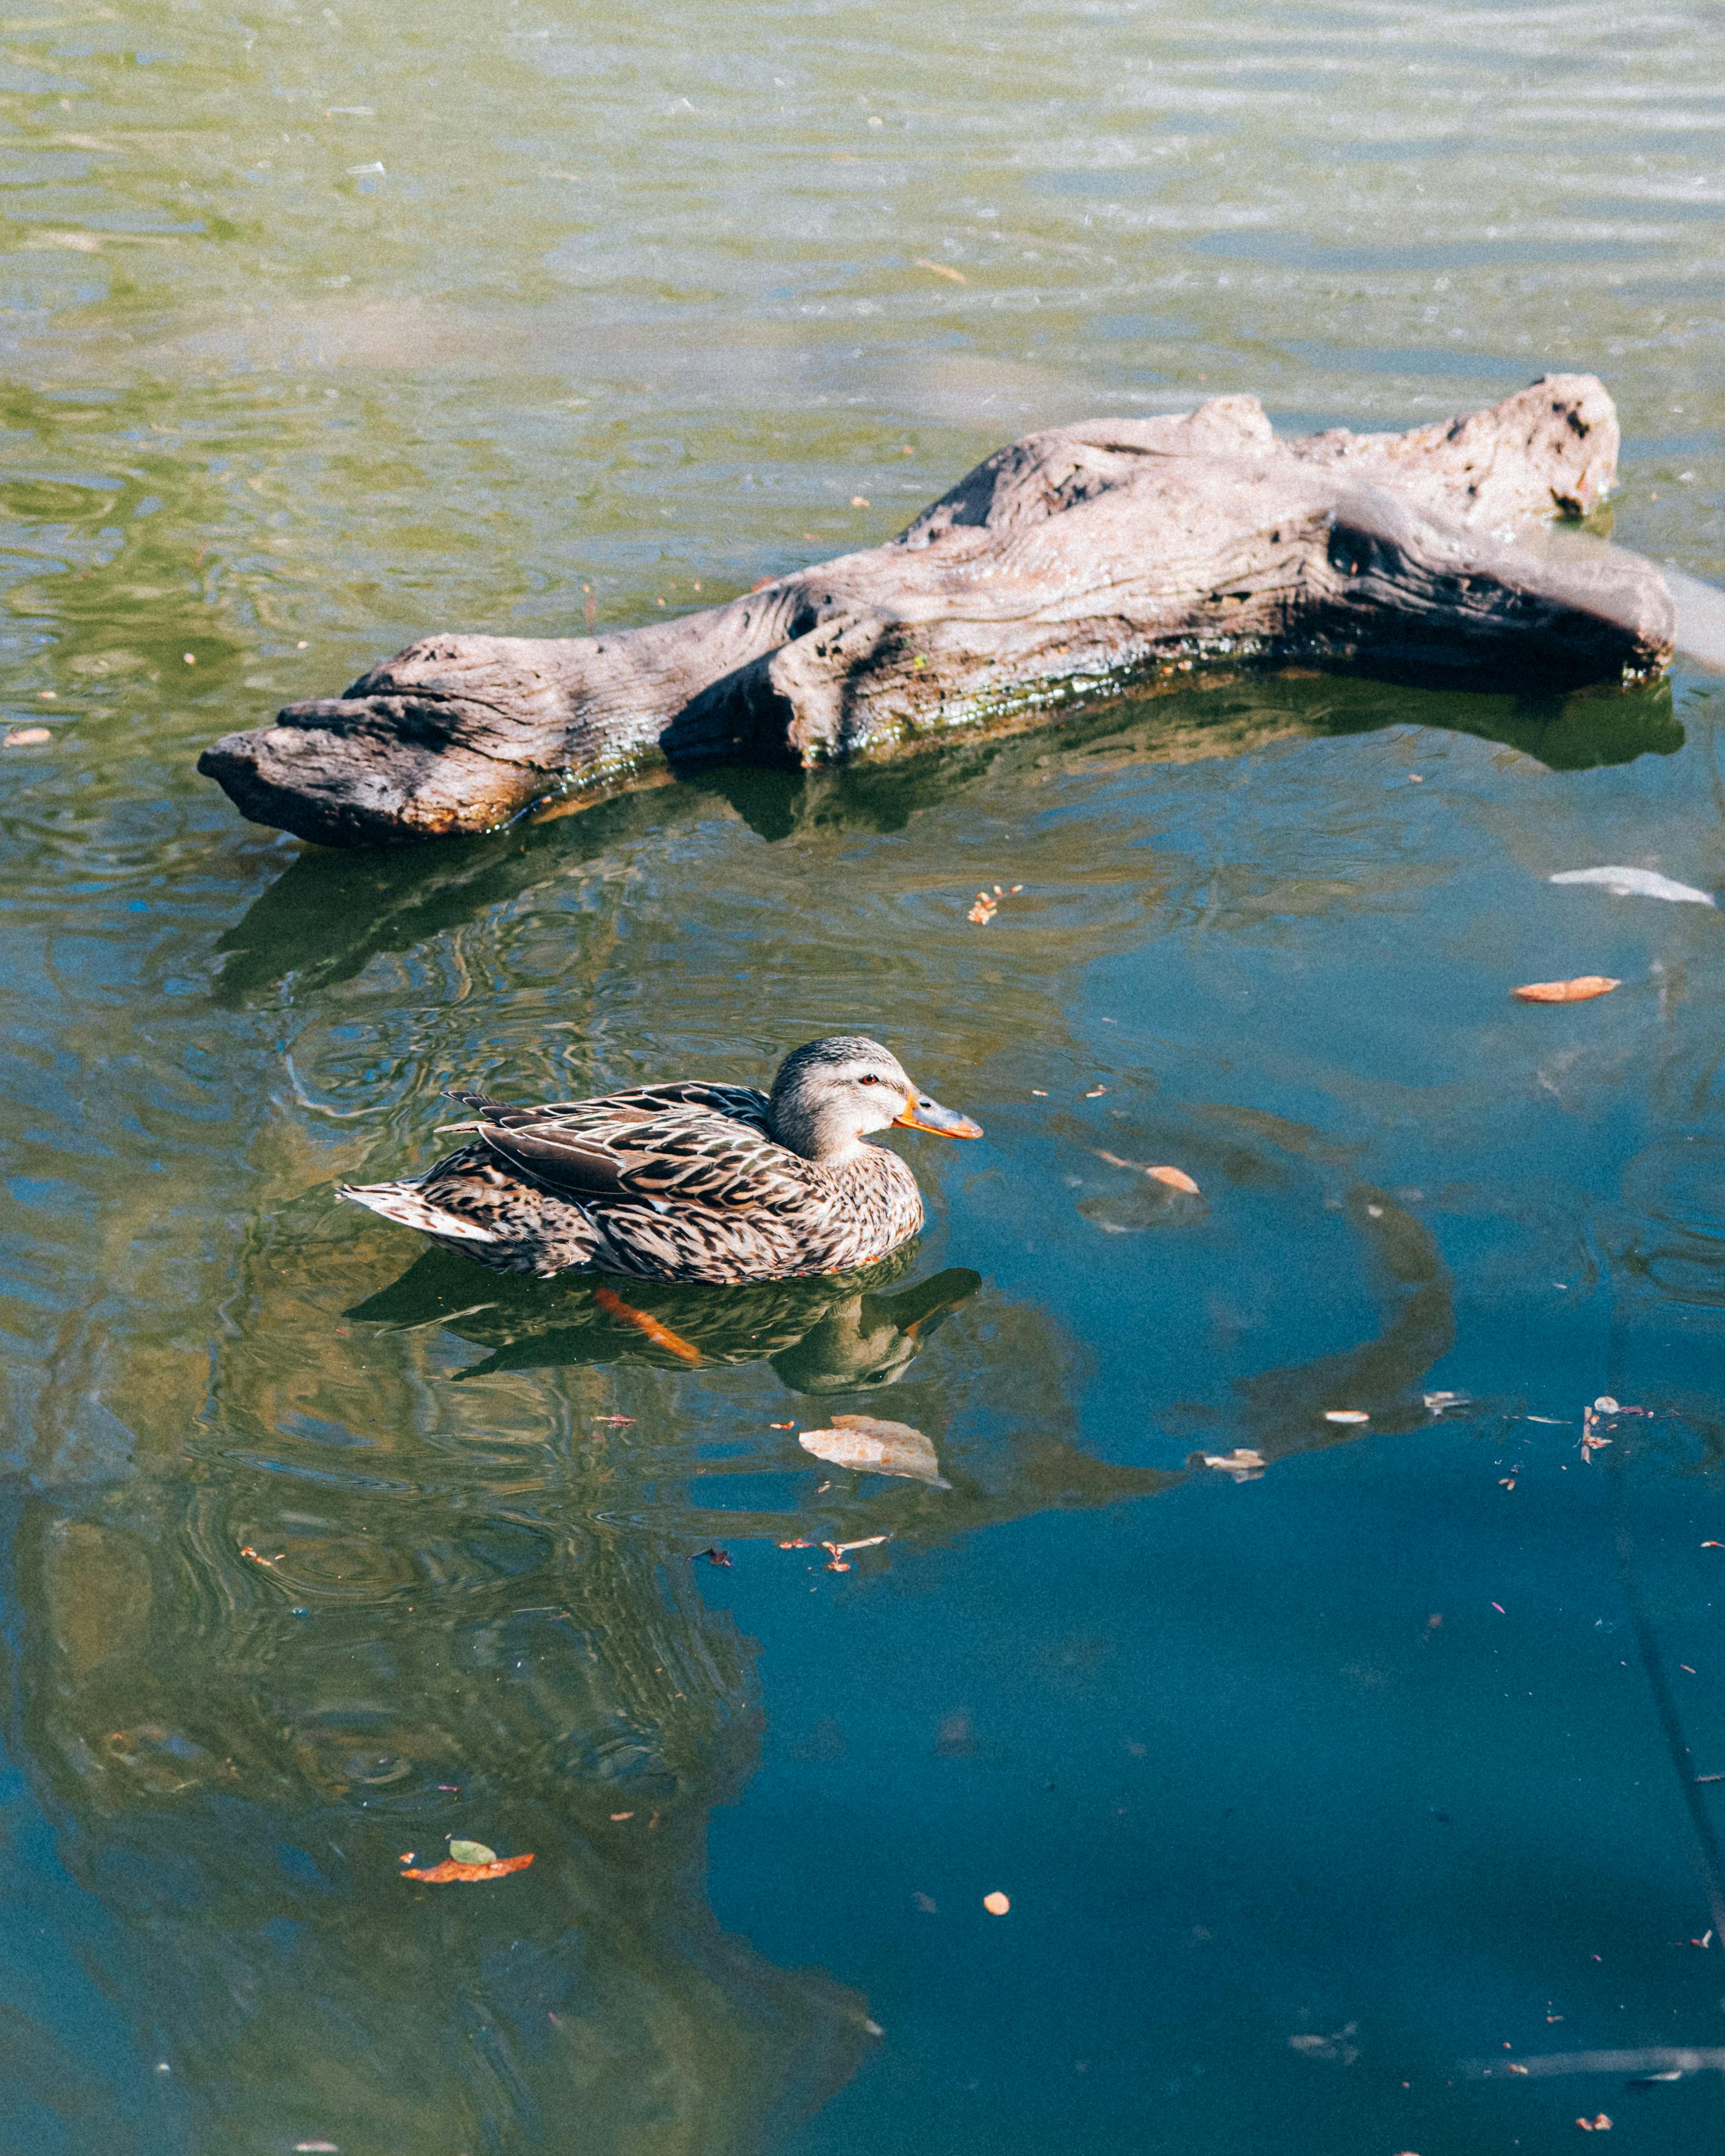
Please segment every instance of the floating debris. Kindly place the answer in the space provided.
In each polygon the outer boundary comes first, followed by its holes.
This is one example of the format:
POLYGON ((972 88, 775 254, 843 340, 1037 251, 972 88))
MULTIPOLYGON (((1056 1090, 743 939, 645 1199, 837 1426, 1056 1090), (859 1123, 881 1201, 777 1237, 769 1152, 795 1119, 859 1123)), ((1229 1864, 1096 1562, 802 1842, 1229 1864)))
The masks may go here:
POLYGON ((1556 873, 1548 880, 1553 884, 1598 886, 1615 896, 1637 896, 1680 903, 1697 903, 1717 908, 1717 901, 1708 892, 1676 882, 1656 871, 1625 866, 1610 865, 1556 873))
POLYGON ((942 1490, 952 1486, 941 1475, 933 1444, 924 1434, 907 1424, 860 1414, 845 1414, 834 1416, 834 1427, 800 1432, 798 1442, 803 1450, 829 1463, 859 1471, 916 1480, 942 1490))
POLYGON ((1614 991, 1622 983, 1617 978, 1599 976, 1580 976, 1566 981, 1541 982, 1517 987, 1511 992, 1517 1000, 1543 1004, 1563 1004, 1592 999, 1614 991))
MULTIPOLYGON (((482 1863, 465 1862, 453 1858, 430 1867, 405 1869, 398 1876, 424 1883, 478 1883, 497 1879, 530 1866, 535 1860, 532 1851, 511 1857, 490 1859, 482 1863)), ((480 1848, 484 1845, 466 1845, 480 1848)))
POLYGON ((967 919, 976 925, 985 925, 993 918, 1004 896, 1021 894, 1025 888, 1022 884, 1006 888, 996 883, 991 892, 986 888, 978 891, 975 901, 967 914, 967 919))
POLYGON ((829 1553, 829 1561, 825 1568, 830 1571, 844 1572, 852 1568, 846 1560, 848 1553, 882 1544, 891 1540, 890 1535, 885 1533, 845 1543, 823 1541, 821 1546, 829 1553))
POLYGON ((983 1896, 983 1905, 988 1912, 996 1916, 1004 1916, 1010 1912, 1011 1903, 1009 1898, 1004 1892, 996 1890, 983 1896))
POLYGON ((1189 1456, 1188 1466, 1200 1466, 1228 1473, 1236 1483, 1255 1479, 1262 1474, 1268 1464, 1260 1453, 1247 1448, 1236 1448, 1230 1455, 1222 1455, 1195 1452, 1189 1456))

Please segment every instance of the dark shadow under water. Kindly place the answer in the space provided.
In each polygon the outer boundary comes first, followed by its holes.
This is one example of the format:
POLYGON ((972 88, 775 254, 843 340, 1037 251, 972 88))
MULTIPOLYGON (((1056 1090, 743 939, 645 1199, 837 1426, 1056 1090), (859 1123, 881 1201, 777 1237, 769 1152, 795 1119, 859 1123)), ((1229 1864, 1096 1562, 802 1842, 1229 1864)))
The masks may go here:
POLYGON ((1341 737, 1400 726, 1446 729, 1502 743, 1557 771, 1582 770, 1677 752, 1685 741, 1667 680, 1626 691, 1495 692, 1391 684, 1360 675, 1296 674, 1208 677, 1182 689, 1136 694, 1024 718, 1007 729, 963 735, 888 758, 806 773, 765 766, 722 767, 537 822, 529 820, 489 838, 353 853, 307 848, 255 900, 217 946, 226 956, 215 994, 229 1007, 262 998, 291 974, 321 987, 352 978, 377 953, 411 949, 580 864, 701 819, 719 799, 770 844, 814 828, 883 834, 902 829, 918 810, 951 800, 991 774, 1004 777, 1044 757, 1081 758, 1111 744, 1153 760, 1245 754, 1290 735, 1341 737))

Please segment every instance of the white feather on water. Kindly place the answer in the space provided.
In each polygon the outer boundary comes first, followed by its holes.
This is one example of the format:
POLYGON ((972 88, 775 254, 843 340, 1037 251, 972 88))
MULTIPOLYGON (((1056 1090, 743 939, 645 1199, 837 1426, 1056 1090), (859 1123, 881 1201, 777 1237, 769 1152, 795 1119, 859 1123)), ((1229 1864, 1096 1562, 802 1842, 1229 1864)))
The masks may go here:
POLYGON ((1628 866, 1608 865, 1556 873, 1548 880, 1554 884, 1599 886, 1615 896, 1637 896, 1681 903, 1697 903, 1717 908, 1715 898, 1702 890, 1679 883, 1653 870, 1628 866))

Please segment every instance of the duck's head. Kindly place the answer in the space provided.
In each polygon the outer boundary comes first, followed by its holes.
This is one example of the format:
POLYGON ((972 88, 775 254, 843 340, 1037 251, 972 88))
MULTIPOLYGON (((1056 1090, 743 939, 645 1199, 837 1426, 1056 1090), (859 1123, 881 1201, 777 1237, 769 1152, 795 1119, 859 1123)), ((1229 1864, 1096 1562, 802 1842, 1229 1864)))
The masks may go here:
POLYGON ((774 1141, 805 1158, 829 1164, 855 1155, 864 1135, 899 1124, 955 1137, 979 1138, 981 1126, 939 1104, 916 1086, 889 1050, 865 1036, 832 1036, 805 1045, 784 1060, 773 1082, 767 1117, 774 1141))

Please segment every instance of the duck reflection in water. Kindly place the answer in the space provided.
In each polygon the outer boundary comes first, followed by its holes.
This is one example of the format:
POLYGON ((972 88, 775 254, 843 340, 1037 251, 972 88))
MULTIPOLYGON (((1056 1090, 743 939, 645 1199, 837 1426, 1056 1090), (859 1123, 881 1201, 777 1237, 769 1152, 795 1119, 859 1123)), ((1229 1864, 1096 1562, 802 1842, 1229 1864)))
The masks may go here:
POLYGON ((435 1324, 490 1351, 459 1374, 463 1379, 532 1368, 631 1363, 692 1369, 768 1362, 789 1390, 820 1397, 897 1383, 939 1327, 982 1287, 979 1273, 952 1266, 912 1286, 897 1286, 915 1265, 915 1247, 908 1245, 873 1266, 848 1274, 732 1287, 577 1278, 551 1284, 505 1275, 482 1301, 473 1301, 474 1271, 454 1255, 429 1252, 393 1285, 347 1312, 350 1318, 400 1330, 435 1324))
MULTIPOLYGON (((1043 1303, 980 1290, 976 1273, 955 1269, 914 1282, 910 1247, 865 1274, 734 1288, 490 1276, 434 1251, 308 1346, 304 1315, 327 1290, 328 1245, 308 1239, 249 1250, 194 1473, 142 1460, 129 1489, 20 1497, 13 1532, 0 1537, 0 1584, 19 1614, 8 1727, 33 1732, 39 1794, 56 1829, 56 1861, 95 1906, 121 1912, 139 1938, 138 2043, 169 2059, 188 2151, 292 2146, 295 2140, 447 2156, 543 2149, 572 2118, 598 2156, 750 2156, 790 2139, 871 2053, 870 2001, 820 1970, 784 1967, 721 1924, 705 1895, 706 1820, 754 1774, 771 1702, 721 1575, 689 1562, 709 1542, 866 1541, 849 1587, 996 1524, 1139 1499, 1192 1481, 1194 1470, 1112 1460, 1083 1441, 1081 1351, 1043 1303), (721 1446, 747 1397, 760 1362, 799 1394, 865 1391, 905 1379, 950 1487, 829 1467, 783 1436, 721 1446), (440 1856, 452 1833, 536 1857, 531 1871, 485 1887, 403 1886, 401 1852, 440 1856), (542 1444, 501 1409, 513 1389, 548 1405, 542 1444), (445 1333, 483 1351, 451 1383, 445 1333), (558 1368, 567 1374, 485 1386, 477 1374, 558 1368), (626 1435, 600 1430, 622 1398, 637 1419, 626 1435)), ((1452 1335, 1449 1282, 1430 1237, 1387 1193, 1359 1185, 1345 1201, 1383 1307, 1373 1339, 1342 1355, 1240 1381, 1229 1435, 1274 1458, 1338 1439, 1322 1408, 1358 1400, 1380 1433, 1425 1422, 1417 1386, 1452 1335)), ((136 2146, 121 2118, 80 2147, 136 2146)))

